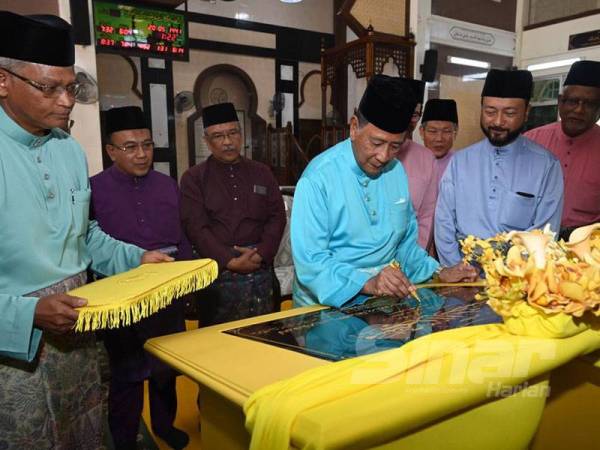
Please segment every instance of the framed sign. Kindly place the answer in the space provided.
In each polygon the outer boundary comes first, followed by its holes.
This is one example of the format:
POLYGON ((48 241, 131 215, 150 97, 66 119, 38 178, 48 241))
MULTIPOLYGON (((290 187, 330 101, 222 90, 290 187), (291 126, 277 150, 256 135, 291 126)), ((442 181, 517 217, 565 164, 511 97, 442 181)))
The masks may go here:
POLYGON ((568 49, 570 50, 596 46, 600 45, 600 29, 592 31, 570 35, 568 49))

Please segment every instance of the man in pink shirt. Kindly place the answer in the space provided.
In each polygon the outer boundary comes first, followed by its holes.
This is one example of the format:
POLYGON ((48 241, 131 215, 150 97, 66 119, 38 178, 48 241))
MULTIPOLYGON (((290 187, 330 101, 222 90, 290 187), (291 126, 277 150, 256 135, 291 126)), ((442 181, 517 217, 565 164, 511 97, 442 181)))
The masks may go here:
MULTIPOLYGON (((433 229, 433 219, 437 195, 437 185, 434 174, 435 164, 435 157, 427 148, 407 138, 396 157, 401 162, 408 176, 410 196, 417 217, 418 229, 418 245, 427 250, 428 244, 432 241, 433 229)), ((408 84, 413 92, 417 102, 408 130, 410 136, 416 128, 421 116, 425 85, 423 81, 404 78, 403 81, 408 84)))
POLYGON ((559 98, 559 111, 560 121, 528 131, 525 136, 550 150, 560 161, 565 182, 564 205, 561 223, 561 237, 567 239, 573 228, 600 221, 600 127, 596 123, 600 117, 600 61, 579 61, 572 65, 564 83, 563 91, 559 98))
POLYGON ((439 182, 454 152, 452 150, 458 129, 458 119, 456 102, 451 99, 431 99, 426 102, 419 131, 425 146, 432 152, 436 159, 435 164, 435 183, 437 189, 439 182))

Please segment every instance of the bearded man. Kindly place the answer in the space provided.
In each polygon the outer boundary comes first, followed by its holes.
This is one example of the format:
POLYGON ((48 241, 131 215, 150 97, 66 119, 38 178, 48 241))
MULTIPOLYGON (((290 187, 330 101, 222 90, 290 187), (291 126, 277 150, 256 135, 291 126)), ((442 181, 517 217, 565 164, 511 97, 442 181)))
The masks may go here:
POLYGON ((492 69, 488 74, 482 91, 481 128, 487 138, 472 145, 454 155, 442 178, 435 214, 435 242, 441 265, 453 265, 461 261, 460 240, 470 234, 480 238, 489 238, 502 231, 542 228, 549 223, 553 231, 559 230, 563 204, 563 179, 559 160, 544 148, 521 135, 527 119, 533 82, 531 73, 525 70, 505 71, 492 69))

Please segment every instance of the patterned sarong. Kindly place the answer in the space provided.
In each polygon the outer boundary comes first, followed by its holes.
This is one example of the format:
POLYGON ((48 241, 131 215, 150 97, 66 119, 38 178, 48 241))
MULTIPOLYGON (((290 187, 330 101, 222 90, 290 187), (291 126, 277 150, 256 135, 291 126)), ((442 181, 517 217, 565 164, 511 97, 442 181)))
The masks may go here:
POLYGON ((241 319, 271 313, 276 310, 273 292, 274 274, 272 267, 247 274, 240 274, 224 270, 214 283, 197 293, 197 301, 198 317, 200 326, 207 326, 241 319))
MULTIPOLYGON (((93 334, 69 334, 58 336, 44 333, 37 357, 31 363, 0 357, 0 449, 5 450, 46 450, 94 450, 104 448, 102 444, 102 394, 99 371, 98 352, 93 334)), ((84 284, 87 280, 84 272, 48 287, 26 295, 36 297, 66 292, 84 284)))

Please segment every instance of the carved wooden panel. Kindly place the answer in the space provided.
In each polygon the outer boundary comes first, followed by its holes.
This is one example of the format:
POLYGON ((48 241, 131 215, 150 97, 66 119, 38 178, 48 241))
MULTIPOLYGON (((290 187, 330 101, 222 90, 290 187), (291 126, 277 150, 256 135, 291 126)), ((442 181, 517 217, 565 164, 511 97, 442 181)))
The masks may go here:
POLYGON ((410 73, 410 60, 409 62, 410 54, 409 49, 405 48, 400 48, 392 46, 377 46, 375 49, 374 73, 381 73, 387 61, 391 58, 398 69, 398 74, 406 74, 410 73))
POLYGON ((337 52, 325 60, 326 68, 326 74, 325 79, 327 84, 332 84, 335 79, 337 69, 340 67, 351 66, 357 78, 361 78, 365 77, 367 72, 366 63, 366 47, 363 45, 348 48, 348 50, 344 52, 337 52))

